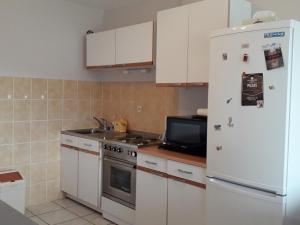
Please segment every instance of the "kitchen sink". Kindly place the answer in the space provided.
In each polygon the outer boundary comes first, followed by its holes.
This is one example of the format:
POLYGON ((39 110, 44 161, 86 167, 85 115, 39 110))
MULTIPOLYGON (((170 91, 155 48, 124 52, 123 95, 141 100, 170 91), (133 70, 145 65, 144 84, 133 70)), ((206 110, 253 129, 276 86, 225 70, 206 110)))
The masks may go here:
POLYGON ((71 131, 75 133, 87 135, 92 134, 98 134, 108 132, 97 128, 92 128, 90 129, 84 129, 71 131))

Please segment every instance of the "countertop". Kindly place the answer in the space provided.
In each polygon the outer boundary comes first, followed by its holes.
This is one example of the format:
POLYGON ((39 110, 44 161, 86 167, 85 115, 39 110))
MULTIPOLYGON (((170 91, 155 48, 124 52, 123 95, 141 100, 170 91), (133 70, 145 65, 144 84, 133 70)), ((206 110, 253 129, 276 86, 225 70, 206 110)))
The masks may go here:
POLYGON ((0 217, 1 219, 0 224, 7 225, 36 225, 36 223, 35 223, 25 216, 19 212, 12 208, 2 201, 0 199, 0 217))
POLYGON ((139 148, 138 151, 140 153, 146 154, 175 161, 191 165, 198 166, 204 168, 206 168, 206 158, 195 156, 190 155, 176 152, 165 150, 159 149, 158 146, 151 146, 149 147, 139 148))

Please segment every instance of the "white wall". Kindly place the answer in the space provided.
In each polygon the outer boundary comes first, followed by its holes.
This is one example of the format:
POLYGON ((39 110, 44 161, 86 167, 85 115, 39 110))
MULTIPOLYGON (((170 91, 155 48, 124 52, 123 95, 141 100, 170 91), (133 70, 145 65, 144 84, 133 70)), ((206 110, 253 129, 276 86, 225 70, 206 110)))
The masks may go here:
POLYGON ((254 4, 254 9, 257 10, 271 10, 275 12, 276 12, 280 19, 295 19, 300 20, 300 15, 299 11, 300 5, 300 1, 298 0, 247 0, 250 2, 254 4))
POLYGON ((60 0, 1 0, 0 5, 0 27, 1 31, 0 46, 0 76, 16 76, 73 79, 97 79, 95 73, 87 71, 84 66, 84 48, 85 44, 84 39, 87 29, 101 30, 103 19, 103 12, 97 9, 89 8, 60 0))

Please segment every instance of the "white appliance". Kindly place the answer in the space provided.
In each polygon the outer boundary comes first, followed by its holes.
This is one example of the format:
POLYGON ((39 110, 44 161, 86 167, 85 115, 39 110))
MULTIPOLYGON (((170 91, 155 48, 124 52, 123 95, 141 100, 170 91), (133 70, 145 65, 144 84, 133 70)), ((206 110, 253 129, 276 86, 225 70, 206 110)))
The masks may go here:
POLYGON ((23 214, 25 213, 25 196, 26 188, 25 181, 19 173, 15 171, 6 171, 4 172, 0 172, 0 200, 1 200, 10 206, 18 211, 23 214))
POLYGON ((300 125, 300 23, 295 21, 278 21, 216 31, 211 38, 208 126, 207 187, 207 225, 300 225, 300 139, 299 133, 300 125))

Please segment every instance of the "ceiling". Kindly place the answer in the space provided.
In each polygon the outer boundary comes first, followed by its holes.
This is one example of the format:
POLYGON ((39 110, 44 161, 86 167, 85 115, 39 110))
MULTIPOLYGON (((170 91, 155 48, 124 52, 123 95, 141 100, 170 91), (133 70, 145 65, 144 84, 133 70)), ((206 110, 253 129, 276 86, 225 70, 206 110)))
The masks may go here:
POLYGON ((126 6, 132 4, 144 1, 148 1, 146 0, 65 0, 67 1, 83 5, 89 7, 98 8, 104 10, 109 10, 126 6))

